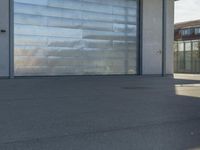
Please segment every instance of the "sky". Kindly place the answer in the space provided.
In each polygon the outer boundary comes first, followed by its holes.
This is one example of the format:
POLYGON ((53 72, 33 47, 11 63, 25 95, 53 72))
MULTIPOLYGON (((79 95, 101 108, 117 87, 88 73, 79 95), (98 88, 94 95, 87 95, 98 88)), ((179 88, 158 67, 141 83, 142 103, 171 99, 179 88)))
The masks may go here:
POLYGON ((182 0, 175 2, 175 23, 187 21, 200 19, 200 0, 182 0))

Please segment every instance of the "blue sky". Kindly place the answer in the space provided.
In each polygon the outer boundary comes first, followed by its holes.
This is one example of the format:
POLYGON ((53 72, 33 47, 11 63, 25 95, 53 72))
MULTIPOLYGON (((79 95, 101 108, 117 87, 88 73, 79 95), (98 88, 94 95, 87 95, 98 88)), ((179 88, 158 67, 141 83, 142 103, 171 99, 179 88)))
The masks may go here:
POLYGON ((175 23, 187 21, 200 19, 200 0, 182 0, 175 2, 175 23))

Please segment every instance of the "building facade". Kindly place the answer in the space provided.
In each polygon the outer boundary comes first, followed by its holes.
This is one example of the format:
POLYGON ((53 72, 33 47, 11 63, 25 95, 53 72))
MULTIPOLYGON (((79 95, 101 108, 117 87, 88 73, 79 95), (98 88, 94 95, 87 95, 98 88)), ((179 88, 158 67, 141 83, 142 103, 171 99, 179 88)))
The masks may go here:
POLYGON ((194 20, 196 21, 185 22, 179 23, 175 25, 175 46, 174 44, 175 50, 175 60, 174 64, 175 72, 180 73, 200 73, 200 20, 194 20))
POLYGON ((46 76, 69 75, 130 75, 157 74, 164 75, 173 73, 173 40, 174 30, 173 26, 174 20, 174 0, 0 0, 0 77, 31 76, 46 76))
POLYGON ((200 38, 200 20, 196 20, 194 21, 184 22, 175 24, 175 41, 179 41, 194 40, 199 40, 200 38))

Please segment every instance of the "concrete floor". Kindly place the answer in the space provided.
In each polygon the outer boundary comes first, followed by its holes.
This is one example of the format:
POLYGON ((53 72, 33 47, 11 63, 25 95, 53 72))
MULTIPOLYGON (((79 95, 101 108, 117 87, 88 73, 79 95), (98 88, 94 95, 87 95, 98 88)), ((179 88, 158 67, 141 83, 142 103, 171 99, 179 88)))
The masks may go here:
POLYGON ((174 79, 169 77, 161 78, 163 77, 111 76, 95 76, 48 78, 17 79, 11 80, 0 79, 0 150, 195 150, 200 149, 200 75, 176 75, 174 79))

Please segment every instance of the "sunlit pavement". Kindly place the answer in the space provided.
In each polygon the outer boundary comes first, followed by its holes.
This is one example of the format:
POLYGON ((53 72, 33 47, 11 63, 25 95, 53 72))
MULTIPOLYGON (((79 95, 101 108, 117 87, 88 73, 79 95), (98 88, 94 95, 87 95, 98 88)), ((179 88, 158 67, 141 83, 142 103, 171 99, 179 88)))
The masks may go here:
POLYGON ((195 80, 200 81, 200 75, 198 74, 174 74, 174 78, 176 79, 180 79, 191 80, 195 80))
POLYGON ((146 76, 142 77, 136 76, 95 76, 44 78, 24 78, 11 80, 1 79, 0 82, 0 150, 144 150, 196 150, 200 149, 200 75, 189 75, 177 74, 173 77, 160 77, 146 76))
MULTIPOLYGON (((177 95, 188 96, 200 98, 200 82, 195 82, 197 83, 189 84, 190 83, 186 84, 177 84, 175 85, 176 93, 177 95)), ((190 74, 175 74, 174 77, 176 79, 191 80, 193 80, 200 81, 200 75, 190 74)))

